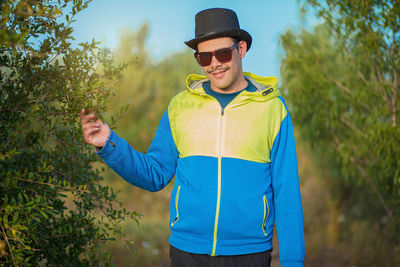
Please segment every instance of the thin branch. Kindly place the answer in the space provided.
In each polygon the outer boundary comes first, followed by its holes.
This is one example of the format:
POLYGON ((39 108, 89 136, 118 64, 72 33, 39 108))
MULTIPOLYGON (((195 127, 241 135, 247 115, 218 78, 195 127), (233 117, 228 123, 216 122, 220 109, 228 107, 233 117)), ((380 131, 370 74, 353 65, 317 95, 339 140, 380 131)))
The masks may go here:
MULTIPOLYGON (((22 240, 14 235, 16 237, 14 238, 7 238, 10 240, 18 241, 22 246, 23 247, 26 249, 26 245, 22 242, 22 240)), ((5 228, 14 232, 21 233, 21 232, 10 227, 5 227, 5 228)), ((38 249, 31 248, 28 250, 37 251, 41 251, 38 249)), ((20 204, 19 206, 21 206, 20 204)))
POLYGON ((110 82, 110 83, 104 85, 103 88, 99 89, 95 89, 88 91, 84 92, 87 94, 90 94, 99 93, 103 92, 107 90, 112 86, 118 82, 122 81, 125 78, 120 78, 115 80, 110 82))
POLYGON ((338 137, 334 131, 332 127, 333 126, 329 126, 329 130, 332 135, 334 139, 335 144, 338 145, 340 144, 340 141, 338 137))
POLYGON ((56 138, 56 137, 48 128, 48 126, 47 128, 44 122, 43 124, 42 118, 32 118, 36 120, 42 127, 42 129, 45 129, 49 135, 53 137, 56 141, 61 143, 63 145, 64 149, 69 150, 70 150, 69 145, 62 140, 63 139, 56 138))
POLYGON ((357 132, 359 135, 364 136, 366 135, 356 126, 348 120, 343 117, 345 116, 341 116, 340 119, 341 123, 342 122, 350 128, 357 132))
POLYGON ((0 112, 9 111, 20 111, 24 112, 27 110, 23 110, 16 107, 12 107, 14 108, 6 108, 0 109, 0 112))
MULTIPOLYGON (((395 98, 390 101, 387 93, 383 87, 377 85, 385 83, 384 82, 384 78, 381 72, 378 68, 376 64, 375 67, 373 71, 371 76, 375 83, 374 89, 376 93, 381 94, 383 99, 388 107, 392 112, 392 125, 395 126, 396 122, 393 123, 393 119, 396 119, 396 114, 395 112, 393 117, 393 110, 396 110, 396 102, 395 98), (378 80, 377 78, 375 74, 375 72, 378 76, 378 80)), ((358 67, 356 69, 358 75, 365 84, 368 85, 368 81, 362 73, 358 67)), ((345 49, 352 62, 357 66, 359 66, 358 65, 352 54, 350 52, 346 46, 345 49)), ((343 89, 337 82, 336 84, 343 89)))
POLYGON ((354 94, 349 88, 345 86, 341 83, 335 79, 334 79, 329 76, 328 75, 328 79, 332 82, 334 83, 346 93, 352 96, 354 96, 354 94))
POLYGON ((393 90, 392 101, 392 106, 391 110, 392 114, 391 119, 392 117, 392 126, 396 127, 397 123, 397 93, 399 89, 399 82, 400 84, 396 71, 394 71, 393 83, 392 92, 393 90))
POLYGON ((350 58, 353 63, 357 66, 356 70, 358 75, 365 84, 366 85, 368 85, 368 81, 362 73, 358 67, 358 63, 357 62, 350 51, 349 50, 347 46, 344 46, 346 53, 350 58))
POLYGON ((372 188, 374 192, 377 196, 379 200, 383 206, 386 211, 387 215, 393 220, 393 211, 387 206, 383 197, 378 190, 373 182, 373 179, 369 176, 367 174, 362 166, 356 161, 354 157, 350 157, 350 161, 355 165, 363 177, 365 178, 372 188))
POLYGON ((36 181, 24 179, 19 177, 16 177, 16 179, 26 182, 33 183, 37 184, 44 185, 52 187, 56 187, 64 190, 78 192, 90 193, 90 191, 82 189, 74 188, 65 187, 50 183, 36 181))
MULTIPOLYGON (((68 28, 66 27, 69 27, 75 15, 72 15, 70 19, 67 24, 66 26, 65 24, 64 30, 68 28)), ((47 62, 50 64, 57 56, 58 58, 59 54, 58 52, 52 59, 49 59, 51 60, 47 62)), ((63 36, 62 35, 52 44, 56 44, 60 41, 63 36)))
MULTIPOLYGON (((387 206, 383 197, 376 187, 371 177, 367 175, 367 174, 363 167, 358 163, 354 157, 350 157, 350 161, 356 166, 362 177, 364 177, 370 185, 377 196, 380 202, 383 206, 386 211, 386 212, 390 218, 391 219, 393 220, 393 211, 387 206)), ((335 132, 334 131, 332 127, 329 127, 329 130, 333 137, 336 146, 331 145, 334 150, 338 151, 338 146, 341 142, 339 138, 335 132)))
POLYGON ((15 136, 19 133, 28 121, 29 118, 26 118, 23 123, 20 124, 19 128, 17 128, 14 134, 10 137, 8 141, 4 147, 7 147, 15 136))
POLYGON ((352 90, 336 79, 329 75, 327 75, 328 80, 333 83, 341 89, 346 93, 351 96, 366 110, 371 111, 372 109, 364 103, 360 101, 359 97, 355 97, 355 96, 352 90))
POLYGON ((378 70, 376 69, 375 68, 373 72, 372 70, 372 77, 375 83, 374 89, 379 95, 379 93, 382 95, 383 99, 388 107, 389 111, 391 108, 391 103, 389 99, 388 95, 384 88, 381 87, 383 86, 378 86, 379 84, 383 84, 382 76, 378 70), (378 76, 378 80, 377 78, 375 74, 375 72, 378 76))
POLYGON ((8 240, 8 238, 6 234, 2 225, 0 225, 3 233, 4 238, 6 241, 9 247, 11 256, 13 261, 14 265, 16 265, 14 257, 12 250, 12 248, 8 240))

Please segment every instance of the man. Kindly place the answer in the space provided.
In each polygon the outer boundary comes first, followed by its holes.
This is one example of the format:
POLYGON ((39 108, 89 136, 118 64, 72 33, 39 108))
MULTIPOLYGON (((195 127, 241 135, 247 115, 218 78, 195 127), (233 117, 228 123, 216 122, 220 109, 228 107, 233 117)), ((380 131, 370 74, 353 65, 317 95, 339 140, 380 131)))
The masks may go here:
POLYGON ((297 162, 291 118, 277 88, 277 77, 262 77, 242 71, 242 60, 253 42, 250 34, 240 28, 236 14, 231 10, 218 8, 201 11, 196 16, 196 37, 185 44, 196 50, 195 56, 206 76, 189 75, 186 81, 187 89, 173 98, 162 118, 148 152, 144 154, 136 151, 126 142, 99 120, 90 122, 96 115, 81 112, 82 128, 85 141, 97 147, 97 152, 109 166, 131 184, 150 191, 162 190, 175 175, 175 184, 171 195, 170 222, 171 266, 270 266, 273 229, 276 220, 281 266, 303 266, 304 246, 302 209, 297 169, 297 162))

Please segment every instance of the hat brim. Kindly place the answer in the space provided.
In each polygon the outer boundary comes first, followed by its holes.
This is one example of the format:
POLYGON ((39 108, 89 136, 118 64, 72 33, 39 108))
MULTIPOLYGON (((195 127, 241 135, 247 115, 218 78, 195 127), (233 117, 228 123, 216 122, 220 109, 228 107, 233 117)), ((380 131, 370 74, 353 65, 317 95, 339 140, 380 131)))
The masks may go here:
POLYGON ((231 37, 236 38, 240 40, 244 40, 247 44, 247 51, 249 50, 252 42, 252 38, 250 34, 247 32, 243 30, 239 29, 234 29, 230 30, 216 33, 209 33, 206 35, 199 37, 193 39, 185 42, 186 45, 195 50, 197 50, 197 46, 200 42, 216 38, 223 37, 231 37))

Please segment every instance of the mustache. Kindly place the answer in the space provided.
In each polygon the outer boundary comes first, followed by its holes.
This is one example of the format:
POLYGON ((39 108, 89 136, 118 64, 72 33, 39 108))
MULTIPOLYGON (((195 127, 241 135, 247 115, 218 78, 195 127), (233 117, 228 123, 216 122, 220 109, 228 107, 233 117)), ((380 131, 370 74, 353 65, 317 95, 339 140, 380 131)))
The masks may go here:
POLYGON ((227 66, 223 67, 218 67, 214 69, 208 71, 207 70, 208 74, 212 74, 216 72, 229 70, 231 68, 227 66))

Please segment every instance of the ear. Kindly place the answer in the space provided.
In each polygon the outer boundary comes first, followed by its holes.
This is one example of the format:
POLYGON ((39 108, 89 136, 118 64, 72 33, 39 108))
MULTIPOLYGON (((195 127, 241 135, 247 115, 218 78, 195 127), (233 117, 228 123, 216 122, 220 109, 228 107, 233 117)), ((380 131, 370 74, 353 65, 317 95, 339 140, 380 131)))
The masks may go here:
POLYGON ((239 42, 239 47, 238 45, 239 50, 239 54, 241 58, 244 58, 245 54, 246 56, 247 50, 247 44, 246 42, 242 40, 242 41, 239 42))

